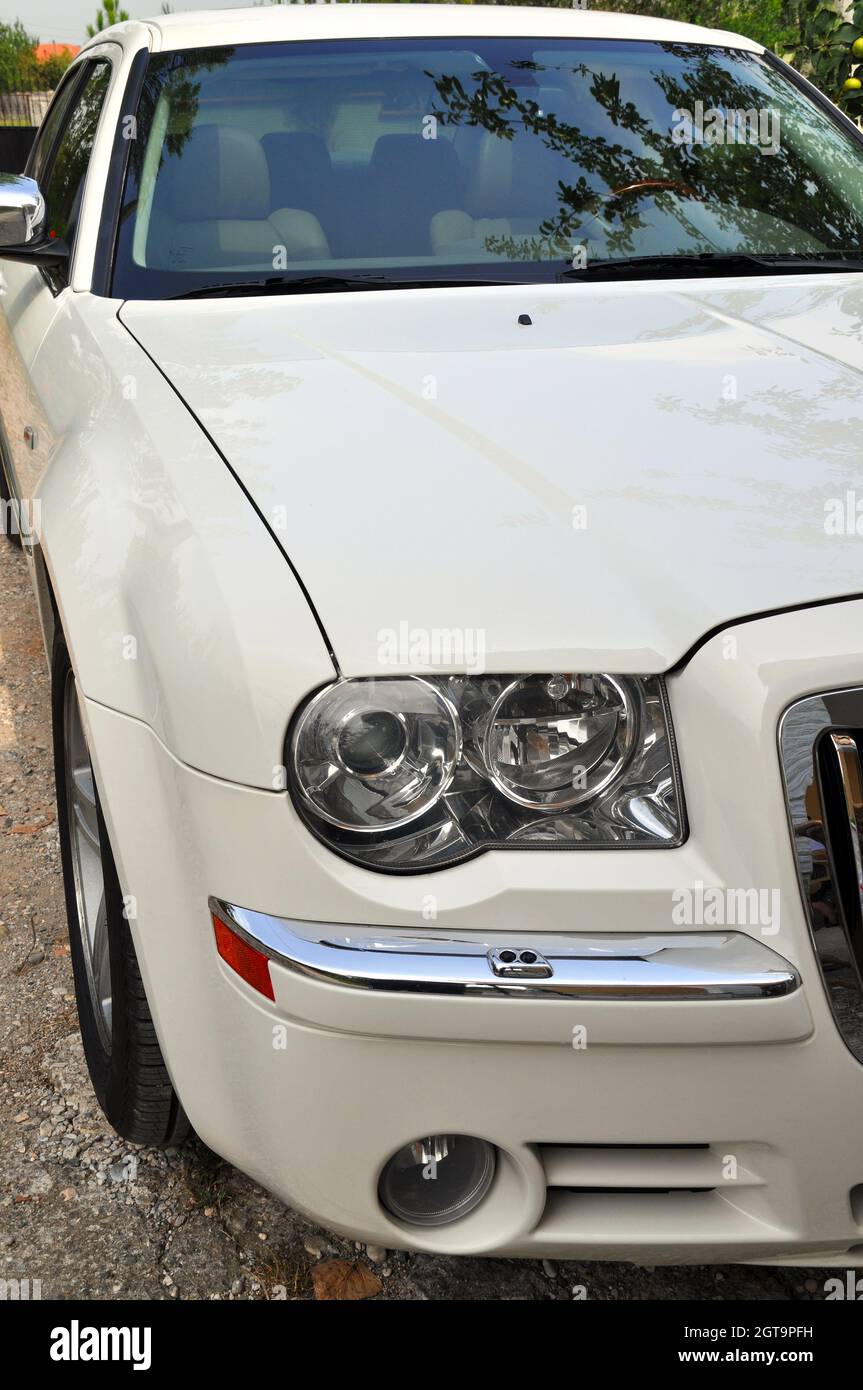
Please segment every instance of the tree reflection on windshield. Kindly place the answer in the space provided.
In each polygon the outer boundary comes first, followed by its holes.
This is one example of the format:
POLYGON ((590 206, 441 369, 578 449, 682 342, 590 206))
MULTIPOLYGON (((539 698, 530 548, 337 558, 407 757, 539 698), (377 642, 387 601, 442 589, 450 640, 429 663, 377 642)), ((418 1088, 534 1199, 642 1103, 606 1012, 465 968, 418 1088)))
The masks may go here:
POLYGON ((467 83, 456 75, 428 73, 436 92, 435 118, 445 127, 478 127, 497 139, 524 147, 527 142, 569 163, 548 191, 549 209, 534 236, 488 235, 485 249, 510 259, 540 260, 570 255, 571 247, 601 219, 604 256, 635 255, 639 233, 647 229, 649 212, 674 219, 684 231, 686 252, 754 248, 763 253, 861 247, 861 216, 845 200, 843 184, 853 177, 859 180, 860 160, 840 131, 801 101, 790 84, 752 54, 666 43, 654 45, 656 65, 607 70, 586 63, 550 65, 528 60, 513 62, 506 73, 478 70, 467 83), (685 143, 674 138, 675 117, 698 108, 754 114, 738 143, 685 143), (573 96, 579 120, 566 119, 540 105, 539 90, 544 81, 573 96), (804 121, 819 125, 821 178, 803 156, 799 136, 804 121), (751 139, 765 130, 764 111, 786 138, 761 145, 751 139), (710 208, 709 220, 693 215, 692 200, 710 208), (627 79, 639 96, 638 104, 629 96, 627 79))

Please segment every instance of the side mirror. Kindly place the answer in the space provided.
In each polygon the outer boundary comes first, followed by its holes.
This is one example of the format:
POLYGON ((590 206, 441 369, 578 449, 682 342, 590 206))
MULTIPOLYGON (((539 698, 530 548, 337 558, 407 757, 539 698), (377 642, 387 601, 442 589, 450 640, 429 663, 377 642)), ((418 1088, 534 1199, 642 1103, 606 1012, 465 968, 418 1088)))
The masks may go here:
POLYGON ((69 251, 65 242, 48 234, 46 226, 46 209, 44 199, 35 181, 23 175, 0 174, 0 257, 40 265, 55 265, 68 261, 69 251))

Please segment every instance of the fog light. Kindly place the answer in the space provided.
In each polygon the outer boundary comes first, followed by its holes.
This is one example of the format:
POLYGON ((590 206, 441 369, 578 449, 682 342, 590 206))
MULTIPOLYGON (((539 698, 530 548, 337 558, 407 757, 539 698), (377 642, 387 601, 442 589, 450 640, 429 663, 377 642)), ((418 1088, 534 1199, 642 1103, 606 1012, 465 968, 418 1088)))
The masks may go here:
POLYGON ((424 1137, 398 1151, 388 1162, 381 1175, 379 1193, 381 1202, 398 1221, 414 1225, 433 1226, 446 1224, 465 1216, 479 1204, 489 1190, 495 1172, 495 1149, 485 1141, 465 1135, 424 1137))

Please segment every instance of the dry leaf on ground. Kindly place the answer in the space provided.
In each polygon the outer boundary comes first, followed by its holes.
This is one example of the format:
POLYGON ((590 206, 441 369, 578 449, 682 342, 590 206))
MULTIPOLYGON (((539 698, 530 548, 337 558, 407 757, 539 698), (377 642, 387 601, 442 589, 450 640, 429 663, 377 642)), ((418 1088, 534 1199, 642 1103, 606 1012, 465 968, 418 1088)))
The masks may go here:
POLYGON ((368 1266, 357 1261, 331 1260, 319 1264, 311 1271, 316 1300, 359 1300, 373 1297, 381 1291, 382 1283, 368 1266))
POLYGON ((35 823, 15 825, 9 828, 6 833, 11 834, 18 834, 29 835, 34 834, 46 828, 54 818, 50 817, 35 823))

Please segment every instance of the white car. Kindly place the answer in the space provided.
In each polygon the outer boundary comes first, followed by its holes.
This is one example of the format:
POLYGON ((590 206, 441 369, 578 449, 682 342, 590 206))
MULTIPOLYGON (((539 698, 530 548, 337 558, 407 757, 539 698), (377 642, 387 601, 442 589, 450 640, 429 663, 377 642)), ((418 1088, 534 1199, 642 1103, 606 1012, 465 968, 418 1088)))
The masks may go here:
POLYGON ((0 186, 0 400, 7 517, 32 570, 51 669, 62 858, 82 1036, 95 1090, 112 1126, 132 1141, 175 1144, 188 1130, 316 1222, 391 1248, 660 1262, 863 1264, 863 932, 861 875, 863 695, 863 143, 858 129, 808 83, 746 37, 616 14, 512 7, 314 5, 175 15, 108 28, 83 47, 55 96, 25 171, 0 186))

